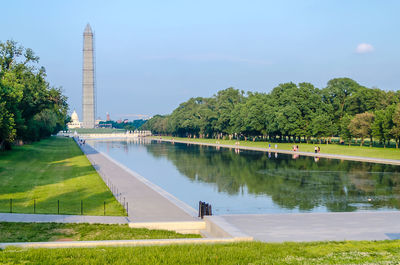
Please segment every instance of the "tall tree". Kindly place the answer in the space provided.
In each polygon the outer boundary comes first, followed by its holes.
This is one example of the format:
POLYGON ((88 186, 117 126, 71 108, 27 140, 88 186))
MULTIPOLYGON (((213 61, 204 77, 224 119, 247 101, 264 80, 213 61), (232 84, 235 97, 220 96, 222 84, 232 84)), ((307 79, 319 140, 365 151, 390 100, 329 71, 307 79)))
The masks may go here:
POLYGON ((338 129, 341 118, 350 110, 352 99, 351 101, 352 95, 361 87, 358 83, 353 80, 349 78, 336 78, 329 81, 326 88, 322 90, 324 100, 327 104, 331 105, 333 109, 334 121, 338 129))
POLYGON ((364 139, 369 136, 370 138, 370 146, 372 146, 372 124, 374 120, 374 114, 372 113, 364 112, 366 113, 357 114, 351 121, 349 125, 349 129, 353 136, 361 138, 361 147, 364 143, 364 139))
POLYGON ((397 104, 396 108, 393 114, 393 128, 391 129, 391 133, 393 137, 395 140, 396 144, 396 148, 398 148, 399 144, 400 136, 400 104, 397 104))
POLYGON ((11 147, 11 143, 16 139, 26 141, 39 140, 40 138, 48 136, 49 132, 54 133, 63 128, 66 120, 68 106, 66 102, 66 98, 62 93, 61 89, 56 88, 52 88, 46 80, 45 68, 36 66, 39 59, 30 48, 26 49, 19 45, 13 41, 7 41, 4 43, 0 42, 0 149, 11 147))
POLYGON ((244 92, 231 87, 224 90, 219 91, 215 97, 216 101, 216 107, 215 111, 217 112, 217 116, 218 118, 215 123, 214 128, 218 135, 222 134, 226 134, 231 135, 233 132, 230 121, 231 121, 231 113, 236 105, 242 102, 244 98, 244 92))
POLYGON ((354 117, 348 114, 345 114, 345 116, 343 116, 340 122, 340 137, 344 140, 348 141, 349 146, 350 146, 352 137, 352 135, 349 129, 349 125, 351 121, 353 118, 354 117))
POLYGON ((372 135, 375 137, 386 147, 386 142, 390 142, 392 136, 392 132, 391 131, 393 127, 393 114, 395 110, 395 105, 392 105, 383 110, 379 110, 375 112, 375 117, 374 121, 372 125, 372 135))

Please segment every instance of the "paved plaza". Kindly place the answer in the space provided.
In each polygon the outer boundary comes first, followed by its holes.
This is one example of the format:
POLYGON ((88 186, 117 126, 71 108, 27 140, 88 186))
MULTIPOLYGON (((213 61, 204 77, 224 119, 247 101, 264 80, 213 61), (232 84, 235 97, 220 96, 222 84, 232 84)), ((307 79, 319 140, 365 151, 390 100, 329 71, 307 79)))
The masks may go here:
POLYGON ((225 215, 221 216, 226 222, 236 227, 243 232, 257 240, 268 242, 303 241, 331 241, 354 240, 379 240, 400 239, 400 212, 346 212, 344 213, 312 213, 290 214, 229 215, 225 215))

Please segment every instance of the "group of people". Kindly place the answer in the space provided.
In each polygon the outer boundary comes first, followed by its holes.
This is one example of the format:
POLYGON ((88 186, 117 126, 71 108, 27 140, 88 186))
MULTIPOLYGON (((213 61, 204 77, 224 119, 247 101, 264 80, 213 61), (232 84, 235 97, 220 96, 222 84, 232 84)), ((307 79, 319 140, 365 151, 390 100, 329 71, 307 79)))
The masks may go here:
POLYGON ((298 145, 294 145, 292 149, 292 151, 298 151, 299 150, 299 146, 298 145))
POLYGON ((319 146, 315 146, 314 149, 315 154, 316 153, 320 153, 320 147, 319 146))

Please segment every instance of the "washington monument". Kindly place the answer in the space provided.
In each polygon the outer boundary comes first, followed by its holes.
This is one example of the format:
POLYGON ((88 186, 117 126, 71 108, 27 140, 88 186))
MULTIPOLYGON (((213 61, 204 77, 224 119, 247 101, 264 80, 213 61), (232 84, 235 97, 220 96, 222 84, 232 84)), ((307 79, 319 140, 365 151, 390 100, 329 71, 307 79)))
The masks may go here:
POLYGON ((95 96, 94 56, 93 36, 92 29, 88 23, 83 34, 83 67, 82 90, 83 91, 82 100, 83 119, 82 126, 84 128, 94 128, 95 126, 96 105, 95 96))

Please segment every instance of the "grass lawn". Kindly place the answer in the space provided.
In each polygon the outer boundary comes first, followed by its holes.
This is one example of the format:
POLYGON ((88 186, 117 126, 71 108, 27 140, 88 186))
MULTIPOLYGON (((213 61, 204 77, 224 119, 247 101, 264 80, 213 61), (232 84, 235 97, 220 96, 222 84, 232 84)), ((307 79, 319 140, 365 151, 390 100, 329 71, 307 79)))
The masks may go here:
POLYGON ((12 264, 16 263, 51 264, 176 264, 398 264, 400 257, 399 241, 382 241, 376 242, 354 241, 346 242, 287 243, 276 244, 255 242, 211 245, 179 245, 135 247, 109 247, 87 248, 53 249, 23 249, 13 247, 0 251, 0 263, 12 264))
POLYGON ((81 214, 81 199, 83 203, 83 215, 104 215, 104 202, 106 202, 106 215, 125 215, 126 213, 122 206, 118 203, 86 157, 71 138, 52 137, 26 146, 14 146, 12 151, 0 152, 0 212, 10 212, 10 199, 12 199, 12 211, 18 213, 34 213, 34 201, 36 201, 36 213, 51 214, 58 214, 58 199, 60 204, 60 214, 81 214))
MULTIPOLYGON (((390 159, 400 159, 400 149, 390 148, 351 146, 346 145, 330 144, 320 144, 321 153, 355 156, 368 157, 390 159)), ((210 143, 216 144, 216 139, 183 138, 175 137, 169 137, 163 136, 162 139, 171 139, 195 142, 210 143)), ((240 141, 240 146, 259 147, 268 148, 268 142, 260 142, 244 141, 240 141)), ((315 144, 310 144, 303 143, 299 144, 295 144, 299 146, 299 151, 310 152, 314 152, 315 144)), ((287 150, 292 150, 294 143, 277 143, 278 149, 287 150)), ((236 140, 219 140, 220 144, 235 145, 236 140)), ((275 143, 271 143, 271 149, 274 149, 275 143)), ((156 139, 160 137, 152 137, 156 139)))
POLYGON ((131 228, 126 224, 119 225, 117 224, 84 224, 44 223, 16 223, 0 222, 0 242, 36 242, 59 241, 81 241, 86 240, 90 241, 95 240, 121 240, 144 239, 158 239, 181 238, 197 238, 202 236, 193 234, 180 234, 172 231, 160 230, 151 230, 139 228, 131 228))

